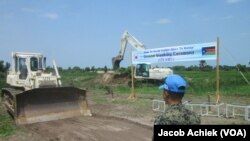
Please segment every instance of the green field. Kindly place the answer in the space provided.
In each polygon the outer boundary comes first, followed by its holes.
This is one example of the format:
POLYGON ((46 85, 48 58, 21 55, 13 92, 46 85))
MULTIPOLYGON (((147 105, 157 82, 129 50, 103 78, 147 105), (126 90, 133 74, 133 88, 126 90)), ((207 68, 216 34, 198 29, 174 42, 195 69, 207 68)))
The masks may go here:
MULTIPOLYGON (((187 93, 194 95, 203 95, 212 94, 216 92, 216 72, 214 71, 209 72, 199 71, 184 71, 180 72, 174 72, 183 76, 188 82, 187 93)), ((220 71, 220 77, 219 81, 220 87, 220 95, 250 95, 250 86, 244 79, 241 74, 237 71, 220 71)), ((98 90, 104 89, 103 84, 98 81, 93 81, 97 76, 98 74, 94 72, 81 72, 83 73, 75 72, 61 72, 63 85, 70 85, 78 87, 88 88, 92 90, 98 90)), ((147 93, 155 94, 161 92, 158 88, 159 84, 144 83, 137 86, 136 89, 137 92, 143 94, 149 94, 147 93)), ((114 85, 111 86, 115 93, 128 93, 132 90, 125 82, 124 84, 114 85)), ((245 71, 244 76, 250 81, 250 73, 245 71)), ((109 85, 108 83, 104 85, 109 85)))
MULTIPOLYGON (((208 94, 211 93, 215 93, 216 89, 216 73, 215 71, 211 72, 201 72, 203 71, 195 72, 191 72, 187 71, 189 72, 175 72, 185 77, 188 83, 188 93, 198 95, 208 94)), ((219 75, 220 79, 219 80, 220 90, 220 94, 223 95, 249 95, 250 90, 250 86, 244 79, 241 74, 237 71, 220 71, 219 75)), ((242 74, 249 80, 250 80, 250 73, 246 72, 242 74)))

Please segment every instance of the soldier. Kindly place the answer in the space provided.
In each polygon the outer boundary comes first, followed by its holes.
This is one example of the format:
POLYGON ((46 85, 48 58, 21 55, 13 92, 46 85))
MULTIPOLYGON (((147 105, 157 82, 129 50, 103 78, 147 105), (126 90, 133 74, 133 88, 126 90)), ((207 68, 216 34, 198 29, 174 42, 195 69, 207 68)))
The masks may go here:
POLYGON ((168 106, 164 113, 156 117, 155 122, 154 120, 154 125, 191 125, 200 124, 200 116, 197 115, 193 112, 185 108, 181 101, 182 101, 183 96, 184 96, 187 83, 186 82, 181 76, 177 75, 173 74, 175 75, 170 75, 165 79, 165 83, 158 88, 163 89, 163 98, 165 102, 168 106))

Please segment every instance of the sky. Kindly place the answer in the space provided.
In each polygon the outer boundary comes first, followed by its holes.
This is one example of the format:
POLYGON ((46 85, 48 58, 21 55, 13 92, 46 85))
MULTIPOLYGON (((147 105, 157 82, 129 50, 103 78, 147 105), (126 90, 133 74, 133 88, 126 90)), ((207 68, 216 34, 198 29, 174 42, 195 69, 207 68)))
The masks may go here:
MULTIPOLYGON (((58 66, 65 68, 77 66, 82 68, 89 67, 112 67, 111 59, 118 55, 120 48, 123 31, 127 31, 145 45, 146 48, 156 48, 210 42, 214 42, 218 37, 220 41, 220 65, 228 65, 232 66, 239 64, 249 66, 250 56, 250 1, 248 0, 37 0, 33 1, 29 0, 0 0, 0 59, 11 63, 11 52, 36 52, 43 53, 47 58, 47 64, 51 65, 54 59, 58 66)), ((120 65, 125 68, 130 65, 130 53, 132 46, 128 44, 124 59, 120 65)), ((169 66, 184 65, 182 66, 198 65, 200 61, 194 61, 190 62, 174 62, 163 64, 169 66)), ((207 61, 207 65, 214 65, 217 63, 214 61, 207 61)))

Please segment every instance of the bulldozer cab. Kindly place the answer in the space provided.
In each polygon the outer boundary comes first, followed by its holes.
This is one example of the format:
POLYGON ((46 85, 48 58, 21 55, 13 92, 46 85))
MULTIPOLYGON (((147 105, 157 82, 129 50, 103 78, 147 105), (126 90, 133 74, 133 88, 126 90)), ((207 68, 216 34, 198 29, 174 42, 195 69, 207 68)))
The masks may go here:
POLYGON ((45 70, 46 66, 45 67, 46 62, 46 58, 44 57, 40 54, 30 54, 18 53, 14 53, 13 56, 13 61, 14 59, 13 66, 14 64, 14 69, 16 72, 20 72, 20 74, 24 75, 24 74, 29 72, 27 71, 31 71, 33 72, 45 70))
POLYGON ((12 86, 19 87, 24 88, 22 89, 29 90, 35 88, 47 87, 51 86, 52 87, 57 87, 61 85, 59 82, 60 80, 60 76, 53 73, 52 72, 48 73, 45 72, 46 64, 46 58, 40 53, 29 53, 17 52, 13 52, 12 55, 12 67, 8 74, 7 79, 7 83, 12 86))
POLYGON ((19 76, 17 78, 20 80, 26 80, 29 74, 33 72, 33 73, 36 72, 45 70, 45 62, 46 58, 41 54, 36 53, 30 54, 32 53, 13 53, 12 56, 13 57, 11 74, 15 74, 19 76))

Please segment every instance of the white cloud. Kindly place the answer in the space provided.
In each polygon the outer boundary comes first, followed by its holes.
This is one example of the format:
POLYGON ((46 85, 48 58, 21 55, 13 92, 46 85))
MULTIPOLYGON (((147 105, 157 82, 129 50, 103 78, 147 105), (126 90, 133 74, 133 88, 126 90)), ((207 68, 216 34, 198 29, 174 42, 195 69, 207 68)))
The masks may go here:
POLYGON ((239 2, 243 0, 226 0, 227 3, 230 4, 238 3, 239 2))
POLYGON ((56 13, 47 12, 45 11, 33 8, 21 8, 21 11, 28 13, 34 14, 34 15, 49 19, 51 20, 55 20, 59 18, 59 15, 56 13))
POLYGON ((156 24, 166 24, 171 23, 171 20, 170 20, 166 18, 161 18, 163 19, 159 19, 154 22, 156 24))
POLYGON ((217 17, 205 17, 205 16, 201 18, 197 17, 199 18, 196 18, 204 22, 219 21, 217 20, 226 21, 232 20, 235 18, 233 16, 227 15, 229 16, 217 17))
POLYGON ((39 10, 31 8, 21 8, 21 11, 25 12, 34 13, 39 12, 39 10))
POLYGON ((233 19, 233 16, 225 16, 218 19, 222 20, 229 20, 233 19))
POLYGON ((250 33, 244 32, 240 33, 241 36, 249 36, 250 34, 250 33))
POLYGON ((47 13, 40 15, 45 18, 52 19, 50 20, 55 20, 59 18, 59 15, 56 13, 47 13))

